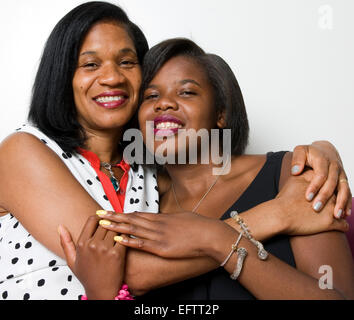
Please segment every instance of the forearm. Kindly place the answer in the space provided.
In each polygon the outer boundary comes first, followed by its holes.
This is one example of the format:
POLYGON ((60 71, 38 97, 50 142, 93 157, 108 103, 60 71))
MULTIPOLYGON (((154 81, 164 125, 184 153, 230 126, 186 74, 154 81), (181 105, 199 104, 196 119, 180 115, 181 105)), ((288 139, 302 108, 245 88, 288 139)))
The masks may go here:
POLYGON ((165 259, 149 253, 132 249, 129 249, 127 253, 127 262, 126 268, 125 281, 134 295, 141 295, 149 291, 199 276, 215 269, 219 266, 217 262, 211 258, 207 257, 203 257, 183 259, 165 259))
MULTIPOLYGON (((292 300, 305 299, 303 300, 322 299, 344 299, 344 296, 336 290, 322 290, 319 286, 319 280, 304 273, 283 262, 276 257, 270 254, 266 261, 259 260, 257 256, 257 250, 252 243, 243 237, 238 247, 244 247, 249 252, 244 262, 241 274, 237 280, 258 299, 275 300, 282 300, 287 299, 292 300)), ((211 249, 210 254, 215 260, 221 262, 229 252, 238 235, 239 234, 230 228, 228 232, 223 231, 223 239, 211 249)), ((237 255, 235 252, 226 265, 225 270, 231 274, 234 270, 237 259, 237 255)))
MULTIPOLYGON (((216 261, 208 257, 200 257, 192 259, 165 259, 145 252, 129 249, 127 257, 126 280, 130 288, 137 294, 141 294, 154 289, 165 286, 195 277, 206 273, 217 268, 219 265, 216 261)), ((277 217, 278 211, 275 201, 271 200, 245 212, 241 215, 251 230, 255 238, 261 241, 271 238, 282 231, 282 226, 277 217)), ((240 227, 233 218, 224 221, 239 232, 240 227)))

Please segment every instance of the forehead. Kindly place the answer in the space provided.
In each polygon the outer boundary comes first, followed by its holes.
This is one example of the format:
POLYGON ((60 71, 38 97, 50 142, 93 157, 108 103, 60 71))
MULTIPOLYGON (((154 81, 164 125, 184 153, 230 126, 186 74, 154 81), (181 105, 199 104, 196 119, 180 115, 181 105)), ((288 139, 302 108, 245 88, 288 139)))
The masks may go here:
POLYGON ((80 51, 81 52, 89 50, 94 51, 101 49, 105 49, 114 48, 115 50, 123 48, 132 48, 135 52, 135 47, 133 41, 123 26, 117 23, 112 21, 113 22, 99 22, 92 26, 84 38, 80 51))
POLYGON ((200 64, 196 60, 191 57, 185 56, 178 56, 172 58, 165 63, 162 67, 156 74, 154 78, 151 83, 158 81, 162 81, 166 83, 179 82, 185 79, 192 79, 196 81, 201 84, 206 84, 210 82, 209 81, 206 73, 200 64))

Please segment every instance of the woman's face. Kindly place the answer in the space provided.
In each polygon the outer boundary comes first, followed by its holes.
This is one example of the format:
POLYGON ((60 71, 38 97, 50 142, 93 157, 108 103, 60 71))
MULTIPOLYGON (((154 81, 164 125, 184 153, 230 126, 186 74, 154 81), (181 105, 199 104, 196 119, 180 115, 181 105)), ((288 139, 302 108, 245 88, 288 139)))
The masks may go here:
POLYGON ((138 93, 141 83, 141 69, 139 64, 135 47, 133 42, 124 28, 113 22, 102 22, 93 26, 84 39, 79 55, 77 68, 73 78, 73 88, 75 104, 77 109, 79 123, 88 131, 117 130, 117 128, 124 126, 132 117, 136 110, 138 99, 138 93))
MULTIPOLYGON (((145 143, 149 149, 150 143, 146 141, 148 127, 146 121, 152 121, 154 125, 154 132, 155 136, 167 136, 168 140, 175 139, 174 144, 177 148, 174 152, 178 152, 178 139, 177 134, 179 129, 193 129, 197 131, 204 129, 210 130, 216 127, 217 123, 217 113, 214 104, 213 89, 204 71, 201 66, 190 58, 182 56, 178 56, 171 59, 161 68, 148 86, 144 93, 142 105, 139 110, 139 122, 143 135, 145 143)), ((154 142, 154 150, 150 150, 156 154, 156 150, 161 144, 166 142, 161 139, 154 142)))

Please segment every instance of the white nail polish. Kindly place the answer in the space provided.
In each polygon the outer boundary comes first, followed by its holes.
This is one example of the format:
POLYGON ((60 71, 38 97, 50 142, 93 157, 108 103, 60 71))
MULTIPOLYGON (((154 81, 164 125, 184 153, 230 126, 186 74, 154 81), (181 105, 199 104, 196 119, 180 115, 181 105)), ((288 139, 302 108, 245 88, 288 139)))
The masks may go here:
POLYGON ((300 171, 300 167, 298 165, 294 165, 296 166, 293 166, 291 170, 292 174, 296 174, 300 171))
POLYGON ((339 210, 338 211, 336 215, 336 218, 341 219, 343 212, 343 210, 341 209, 339 210))
POLYGON ((307 199, 308 201, 312 201, 314 197, 314 193, 310 193, 309 195, 308 193, 307 199))
POLYGON ((322 203, 323 202, 319 201, 314 205, 314 210, 316 211, 320 211, 320 210, 322 207, 322 203))

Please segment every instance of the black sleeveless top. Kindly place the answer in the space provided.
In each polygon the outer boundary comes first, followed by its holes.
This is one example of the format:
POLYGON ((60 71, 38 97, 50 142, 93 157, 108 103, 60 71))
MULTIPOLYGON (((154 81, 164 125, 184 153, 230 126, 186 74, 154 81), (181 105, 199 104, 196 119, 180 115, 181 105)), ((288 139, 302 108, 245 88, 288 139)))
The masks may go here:
MULTIPOLYGON (((192 279, 152 291, 136 299, 138 300, 151 300, 156 301, 167 300, 171 301, 176 300, 252 300, 256 298, 238 282, 230 279, 230 275, 222 267, 192 279)), ((279 152, 275 153, 268 153, 266 163, 253 181, 241 196, 225 213, 221 219, 224 220, 230 218, 230 213, 235 210, 241 213, 248 210, 257 205, 275 198, 278 193, 278 187, 280 176, 282 161, 286 152, 279 152)), ((281 235, 273 238, 263 243, 267 251, 290 265, 295 267, 295 262, 288 236, 281 235)))

